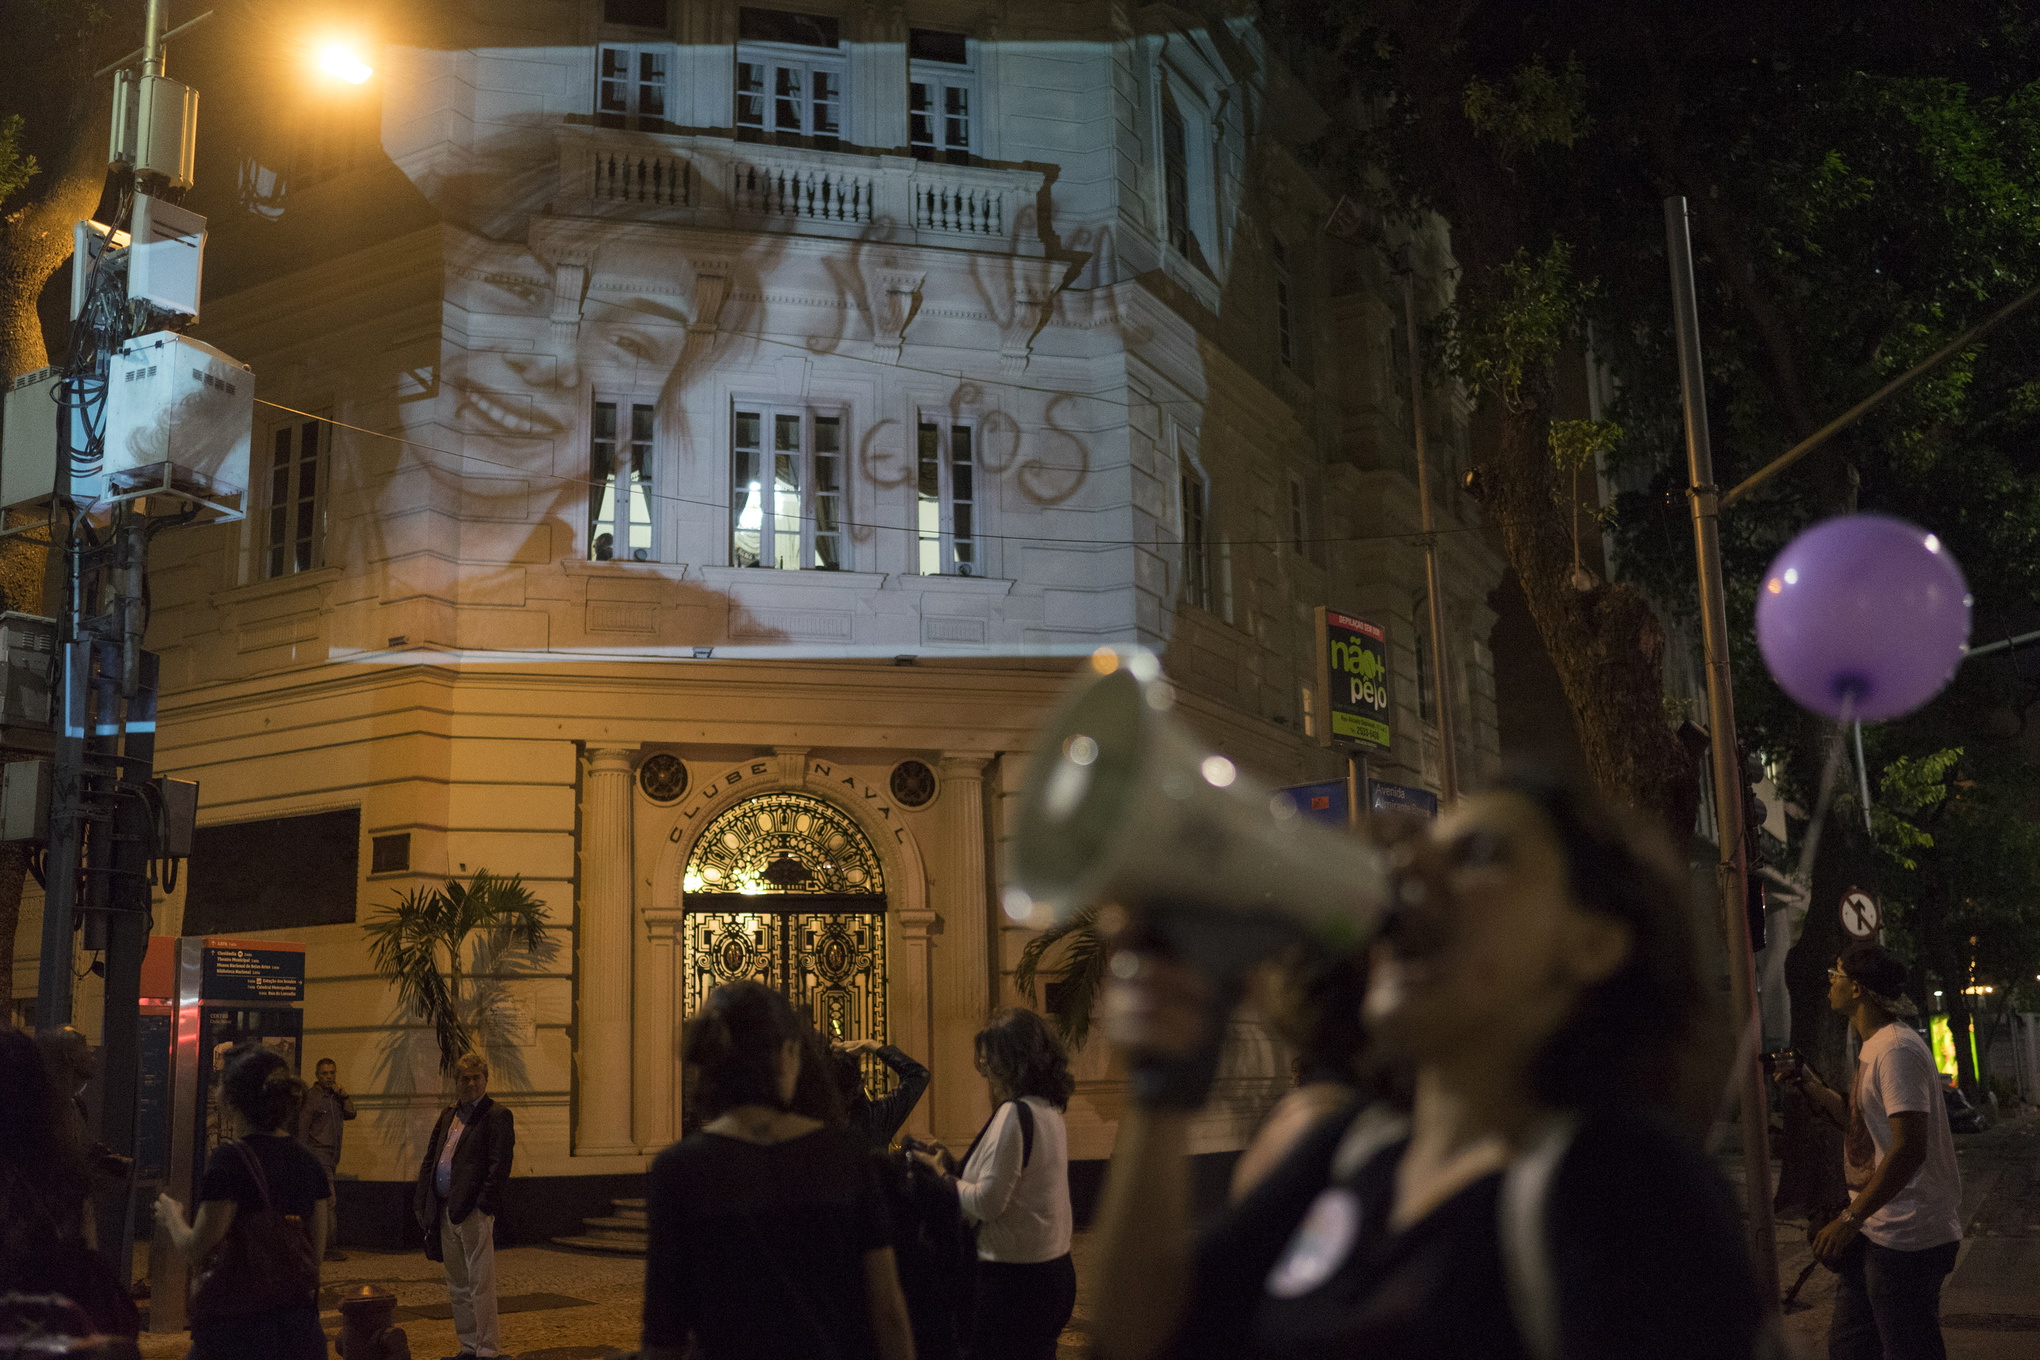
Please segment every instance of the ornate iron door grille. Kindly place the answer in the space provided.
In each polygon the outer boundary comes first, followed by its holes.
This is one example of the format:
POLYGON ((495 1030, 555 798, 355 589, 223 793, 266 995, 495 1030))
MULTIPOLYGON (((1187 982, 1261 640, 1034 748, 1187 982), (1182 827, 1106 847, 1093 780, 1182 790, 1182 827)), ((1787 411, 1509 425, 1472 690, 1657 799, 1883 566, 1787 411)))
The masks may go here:
MULTIPOLYGON (((689 860, 683 887, 684 937, 682 955, 685 1013, 692 1016, 715 986, 748 978, 774 987, 811 1018, 826 1039, 887 1038, 885 902, 882 874, 868 843, 846 816, 822 801, 797 794, 767 794, 730 807, 704 830, 689 860)), ((890 1072, 874 1059, 865 1059, 867 1090, 876 1096, 891 1087, 890 1072)))

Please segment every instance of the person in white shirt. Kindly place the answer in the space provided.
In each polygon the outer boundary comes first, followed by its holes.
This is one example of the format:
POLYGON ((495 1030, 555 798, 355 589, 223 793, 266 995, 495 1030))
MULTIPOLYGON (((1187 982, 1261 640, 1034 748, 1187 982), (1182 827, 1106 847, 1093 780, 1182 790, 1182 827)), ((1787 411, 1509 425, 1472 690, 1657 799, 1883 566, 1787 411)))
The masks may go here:
POLYGON ((1847 950, 1830 973, 1830 1006, 1848 1017, 1861 1042, 1856 1071, 1846 1099, 1801 1065, 1780 1069, 1778 1080, 1794 1085, 1845 1132, 1845 1172, 1852 1203, 1814 1238, 1814 1252, 1840 1275, 1829 1335, 1829 1360, 1945 1360, 1938 1314, 1941 1285, 1954 1265, 1961 1238, 1961 1185, 1940 1076, 1925 1040, 1906 1022, 1918 1009, 1904 993, 1909 971, 1902 959, 1878 946, 1863 942, 1847 950))
POLYGON ((946 1153, 922 1159, 954 1179, 964 1218, 978 1227, 978 1273, 970 1352, 975 1360, 1055 1360, 1058 1339, 1074 1310, 1077 1283, 1070 1255, 1072 1216, 1068 1185, 1068 1145, 1063 1113, 1075 1086, 1063 1044, 1045 1020, 1032 1010, 1009 1008, 996 1012, 975 1038, 976 1068, 989 1084, 995 1110, 957 1169, 946 1153))

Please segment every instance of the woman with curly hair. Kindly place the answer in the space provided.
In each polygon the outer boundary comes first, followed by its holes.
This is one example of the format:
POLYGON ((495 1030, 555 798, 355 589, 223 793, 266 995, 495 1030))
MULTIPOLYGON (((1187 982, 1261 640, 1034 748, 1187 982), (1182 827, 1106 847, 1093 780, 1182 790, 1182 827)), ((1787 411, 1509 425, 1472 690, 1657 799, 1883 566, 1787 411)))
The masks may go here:
POLYGON ((331 1187, 323 1167, 294 1137, 293 1130, 305 1087, 280 1055, 257 1044, 245 1042, 228 1052, 220 1089, 238 1137, 213 1150, 201 1176, 195 1220, 187 1221, 183 1205, 165 1192, 157 1200, 158 1221, 199 1280, 192 1304, 192 1347, 186 1360, 324 1360, 328 1348, 319 1317, 319 1269, 330 1227, 331 1187), (271 1251, 279 1255, 262 1283, 223 1275, 233 1264, 271 1251), (277 1233, 257 1237, 256 1223, 277 1233))
POLYGON ((976 1067, 988 1082, 995 1110, 957 1170, 945 1153, 927 1163, 954 1177, 964 1217, 978 1227, 978 1277, 970 1354, 977 1360, 1053 1360, 1061 1332, 1075 1310, 1076 1284, 1070 1253, 1072 1217, 1068 1183, 1068 1147, 1063 1114, 1075 1086, 1063 1044, 1044 1019, 1033 1011, 1010 1007, 996 1012, 975 1038, 976 1067))

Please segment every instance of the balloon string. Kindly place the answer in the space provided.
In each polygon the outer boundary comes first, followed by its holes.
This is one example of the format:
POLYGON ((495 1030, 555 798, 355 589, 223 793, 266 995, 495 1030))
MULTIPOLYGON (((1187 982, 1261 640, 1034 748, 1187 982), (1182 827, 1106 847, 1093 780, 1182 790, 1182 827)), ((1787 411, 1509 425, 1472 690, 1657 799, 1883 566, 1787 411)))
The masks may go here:
POLYGON ((1859 787, 1859 796, 1867 834, 1874 836, 1870 789, 1862 739, 1862 725, 1860 721, 1852 723, 1855 755, 1859 787))
MULTIPOLYGON (((1845 694, 1819 784, 1815 807, 1794 878, 1811 897, 1812 871, 1826 818, 1835 794, 1846 741, 1853 719, 1856 695, 1852 689, 1845 694)), ((1759 997, 1753 997, 1750 1013, 1743 1026, 1730 1072, 1717 1107, 1717 1114, 1704 1147, 1709 1157, 1718 1152, 1730 1125, 1731 1116, 1760 1043, 1762 1010, 1759 997)), ((1717 817, 1717 834, 1723 834, 1717 817)))

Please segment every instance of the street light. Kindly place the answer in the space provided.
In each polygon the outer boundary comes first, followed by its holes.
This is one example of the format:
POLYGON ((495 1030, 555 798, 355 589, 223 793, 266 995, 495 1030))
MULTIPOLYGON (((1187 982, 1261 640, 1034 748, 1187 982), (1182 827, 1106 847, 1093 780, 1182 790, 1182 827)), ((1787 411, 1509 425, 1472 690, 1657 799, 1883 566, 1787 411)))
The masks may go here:
POLYGON ((373 69, 345 44, 334 42, 326 45, 319 50, 316 63, 318 69, 326 74, 355 85, 363 84, 374 74, 373 69))

